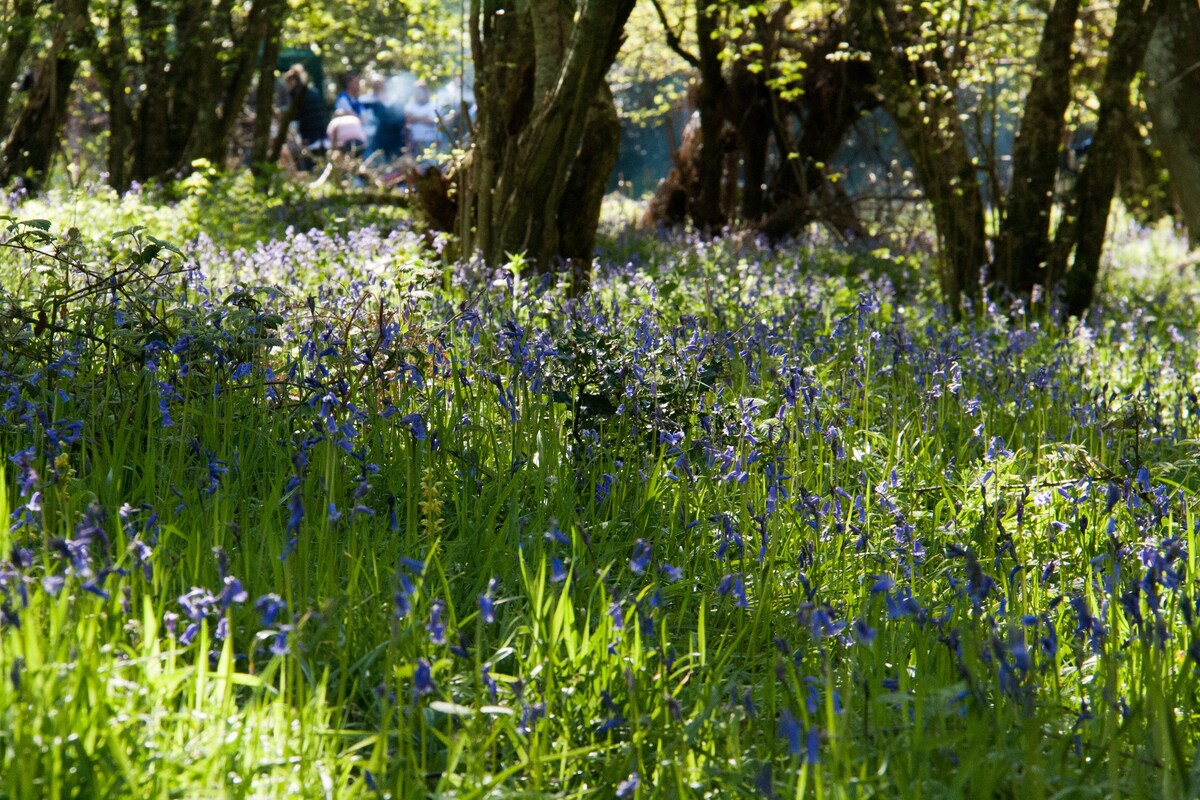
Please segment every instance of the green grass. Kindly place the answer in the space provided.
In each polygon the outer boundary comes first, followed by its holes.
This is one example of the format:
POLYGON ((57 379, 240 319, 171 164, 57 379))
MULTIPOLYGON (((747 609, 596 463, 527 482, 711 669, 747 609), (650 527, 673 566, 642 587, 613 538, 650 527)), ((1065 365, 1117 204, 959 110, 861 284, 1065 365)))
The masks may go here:
POLYGON ((195 202, 154 208, 151 228, 110 240, 111 202, 94 197, 72 222, 62 209, 23 208, 20 215, 55 218, 51 229, 14 225, 1 252, 0 451, 5 456, 0 545, 0 797, 729 797, 1185 797, 1197 792, 1197 662, 1194 566, 1198 344, 1194 278, 1114 272, 1088 326, 990 310, 964 326, 951 326, 909 260, 630 237, 610 242, 592 294, 574 303, 538 279, 447 264, 414 233, 291 234, 247 246, 271 225, 191 244, 195 202))

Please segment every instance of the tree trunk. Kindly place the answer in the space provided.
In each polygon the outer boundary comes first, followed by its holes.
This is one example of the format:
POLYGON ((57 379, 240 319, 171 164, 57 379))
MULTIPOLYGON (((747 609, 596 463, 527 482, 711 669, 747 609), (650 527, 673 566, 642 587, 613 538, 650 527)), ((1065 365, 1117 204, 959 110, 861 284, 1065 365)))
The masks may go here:
POLYGON ((1147 79, 1143 85, 1145 100, 1152 124, 1151 134, 1166 163, 1172 194, 1186 225, 1192 246, 1200 246, 1200 140, 1196 137, 1200 128, 1200 70, 1200 56, 1195 45, 1200 41, 1200 6, 1193 0, 1172 0, 1156 27, 1146 52, 1144 65, 1147 79))
POLYGON ((167 172, 173 160, 168 136, 170 119, 170 63, 168 57, 168 16, 164 6, 154 0, 135 0, 140 49, 142 54, 143 84, 144 88, 134 116, 134 139, 130 179, 140 182, 167 172))
POLYGON ((1074 32, 1079 10, 1079 0, 1056 0, 1047 15, 1035 64, 1035 74, 1026 98, 1012 157, 1012 184, 1008 194, 1007 210, 995 244, 996 280, 1018 296, 1029 295, 1038 283, 1049 289, 1047 267, 1050 255, 1050 225, 1060 150, 1065 130, 1065 113, 1070 100, 1070 78, 1074 32))
POLYGON ((29 96, 0 154, 0 186, 20 177, 27 178, 36 184, 45 178, 56 150, 60 144, 72 85, 83 50, 90 40, 87 0, 59 0, 55 4, 57 22, 49 49, 38 65, 29 96))
POLYGON ((721 200, 725 147, 723 141, 725 137, 727 84, 722 74, 720 58, 721 44, 717 37, 719 5, 705 0, 696 0, 696 29, 700 80, 697 88, 696 105, 700 120, 700 144, 696 196, 691 202, 691 217, 698 230, 710 234, 719 231, 728 222, 721 200))
MULTIPOLYGON (((278 49, 278 35, 287 7, 286 0, 255 0, 239 30, 234 31, 234 47, 236 55, 227 69, 221 70, 221 61, 215 51, 210 56, 215 68, 212 78, 215 85, 215 94, 222 99, 214 114, 203 119, 195 140, 193 152, 221 166, 229 149, 229 142, 239 117, 243 112, 256 75, 256 63, 261 61, 262 69, 270 73, 268 81, 271 91, 267 93, 273 101, 274 67, 278 49), (268 59, 269 42, 275 40, 276 55, 268 59)), ((271 100, 266 102, 268 110, 272 108, 271 100)))
POLYGON ((984 207, 976 170, 967 148, 951 76, 927 67, 924 61, 918 61, 916 32, 920 21, 902 15, 888 0, 849 0, 850 18, 870 59, 883 103, 897 124, 898 134, 913 161, 915 170, 932 211, 940 243, 940 277, 943 300, 956 317, 961 311, 962 299, 976 299, 980 294, 979 272, 987 263, 984 207))
POLYGON ((602 83, 588 113, 585 136, 570 174, 559 212, 561 224, 560 241, 560 256, 567 260, 572 272, 572 291, 579 294, 587 287, 591 261, 594 254, 602 201, 608 182, 618 158, 621 127, 613 95, 607 84, 602 83))
MULTIPOLYGON (((511 254, 523 254, 540 269, 549 270, 566 258, 581 258, 588 227, 564 217, 564 210, 573 208, 565 196, 574 174, 592 173, 586 162, 593 158, 597 168, 607 159, 590 155, 583 144, 588 119, 595 120, 605 74, 615 58, 634 0, 581 0, 577 5, 554 0, 529 0, 500 9, 498 0, 472 0, 470 18, 472 49, 477 72, 478 130, 467 168, 463 226, 467 251, 478 250, 489 265, 499 265, 511 254)), ((606 125, 593 132, 602 136, 606 125)))
POLYGON ((108 184, 119 192, 128 190, 128 175, 127 168, 132 129, 132 113, 126 94, 126 81, 128 51, 123 19, 122 0, 108 0, 106 9, 107 31, 107 40, 104 47, 95 54, 94 65, 97 77, 106 99, 109 111, 109 137, 107 159, 108 184))
MULTIPOLYGON (((1099 93, 1100 108, 1096 132, 1077 183, 1074 208, 1069 210, 1056 236, 1056 242, 1074 242, 1074 259, 1063 276, 1063 297, 1068 313, 1077 315, 1086 310, 1093 300, 1107 228, 1107 222, 1115 187, 1120 139, 1132 113, 1129 98, 1130 86, 1142 64, 1147 44, 1165 4, 1162 0, 1121 0, 1108 50, 1109 55, 1099 93)), ((1066 247, 1058 247, 1058 255, 1065 264, 1066 247)), ((1062 269, 1061 264, 1052 264, 1051 269, 1062 269)))
POLYGON ((0 50, 0 129, 5 122, 10 102, 10 88, 15 81, 23 59, 31 41, 34 28, 36 24, 36 14, 39 3, 34 0, 17 0, 13 5, 13 12, 9 26, 3 37, 3 46, 0 50))
POLYGON ((274 112, 276 77, 276 69, 280 47, 280 22, 274 22, 265 39, 258 73, 257 88, 255 98, 255 118, 250 160, 252 167, 257 170, 266 163, 270 145, 270 135, 274 112))
POLYGON ((282 0, 256 0, 246 7, 231 0, 180 0, 172 4, 159 0, 135 0, 142 58, 140 75, 129 75, 128 84, 145 84, 134 117, 135 137, 130 175, 136 180, 170 177, 186 172, 196 159, 206 159, 218 167, 223 166, 231 132, 243 111, 264 43, 280 26, 287 7, 282 0))

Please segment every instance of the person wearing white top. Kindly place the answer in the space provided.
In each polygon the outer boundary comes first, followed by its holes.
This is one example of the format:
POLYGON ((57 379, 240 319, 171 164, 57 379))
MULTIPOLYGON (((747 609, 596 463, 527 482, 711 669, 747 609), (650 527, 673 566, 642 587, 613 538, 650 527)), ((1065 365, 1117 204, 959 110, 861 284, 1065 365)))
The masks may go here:
POLYGON ((408 131, 408 145, 411 153, 415 158, 430 147, 437 144, 439 117, 436 106, 432 101, 428 88, 424 82, 418 81, 414 86, 414 93, 404 109, 408 131))

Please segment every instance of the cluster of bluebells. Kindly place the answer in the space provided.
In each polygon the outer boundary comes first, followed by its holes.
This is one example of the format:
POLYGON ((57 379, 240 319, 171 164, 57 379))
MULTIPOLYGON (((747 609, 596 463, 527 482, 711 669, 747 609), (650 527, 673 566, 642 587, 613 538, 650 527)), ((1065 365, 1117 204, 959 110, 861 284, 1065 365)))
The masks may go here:
MULTIPOLYGON (((1102 378, 1117 369, 1091 346, 1101 330, 1081 326, 1070 336, 995 309, 962 326, 906 303, 887 280, 861 280, 852 301, 796 270, 743 258, 736 275, 705 274, 705 295, 686 287, 666 290, 635 263, 605 268, 586 297, 568 299, 544 282, 477 274, 462 265, 449 276, 455 299, 428 292, 418 269, 402 270, 399 256, 419 246, 411 233, 366 230, 340 239, 311 232, 230 254, 202 241, 195 258, 224 274, 188 269, 185 293, 158 298, 183 311, 179 328, 164 331, 115 290, 103 294, 113 322, 142 344, 127 365, 154 394, 155 420, 171 436, 184 428, 194 400, 215 401, 236 392, 287 416, 290 462, 279 514, 285 566, 308 536, 338 536, 358 524, 383 537, 407 534, 380 465, 395 457, 378 431, 394 431, 411 452, 451 463, 459 488, 516 480, 535 455, 494 443, 527 441, 531 419, 561 419, 573 520, 534 531, 550 589, 584 606, 619 674, 638 685, 626 662, 635 639, 669 672, 675 658, 665 610, 702 602, 722 625, 769 625, 788 668, 810 675, 812 658, 858 658, 865 664, 898 637, 921 637, 946 650, 970 692, 955 708, 985 708, 995 695, 1028 699, 1053 681, 1066 652, 1098 656, 1136 643, 1200 661, 1200 646, 1187 634, 1198 611, 1186 565, 1193 496, 1147 466, 1184 447, 1200 423, 1195 336, 1173 329, 1168 353, 1152 351, 1153 319, 1130 312, 1104 331, 1114 350, 1133 351, 1145 377, 1120 389, 1102 378), (587 525, 628 520, 632 497, 655 523, 618 547, 615 564, 594 564, 587 525), (897 433, 946 443, 946 451, 915 456, 895 444, 897 433), (314 464, 331 451, 346 485, 329 485, 314 464), (1027 478, 1034 456, 1056 465, 1052 476, 1027 478), (1115 454, 1104 462, 1076 456, 1086 449, 1115 454), (952 495, 932 522, 933 501, 952 495), (1065 542, 1088 542, 1086 558, 1065 542)), ((149 506, 126 505, 117 514, 91 503, 71 522, 46 530, 46 500, 84 470, 83 444, 106 433, 88 429, 79 399, 67 391, 93 356, 86 339, 57 336, 40 362, 0 353, 0 415, 15 492, 10 527, 18 542, 0 568, 0 609, 4 625, 15 628, 33 590, 59 596, 67 584, 107 600, 113 576, 152 583, 159 559, 159 518, 149 506), (112 534, 120 530, 126 549, 115 553, 112 534)), ((425 561, 401 558, 392 591, 393 630, 411 677, 411 702, 439 697, 456 682, 441 679, 443 649, 472 669, 479 654, 478 684, 491 702, 512 701, 525 734, 554 714, 537 678, 497 682, 498 667, 456 625, 448 597, 433 596, 425 561)), ((191 646, 207 621, 219 642, 257 613, 257 639, 273 657, 292 651, 295 616, 275 592, 252 596, 218 552, 218 582, 179 595, 163 623, 180 645, 191 646)), ((787 755, 817 765, 824 740, 817 687, 805 679, 770 726, 787 755)), ((229 493, 238 468, 233 454, 196 440, 186 451, 193 482, 176 490, 176 514, 229 493)), ((597 688, 594 736, 618 735, 632 723, 620 686, 597 688)), ((485 634, 504 621, 497 607, 505 574, 474 595, 485 634)), ((1128 708, 1119 693, 1078 700, 1078 715, 1101 702, 1128 708)), ((645 778, 634 771, 616 789, 631 797, 645 778)), ((901 680, 888 673, 880 684, 893 690, 901 680)), ((737 700, 752 715, 752 691, 737 700)))

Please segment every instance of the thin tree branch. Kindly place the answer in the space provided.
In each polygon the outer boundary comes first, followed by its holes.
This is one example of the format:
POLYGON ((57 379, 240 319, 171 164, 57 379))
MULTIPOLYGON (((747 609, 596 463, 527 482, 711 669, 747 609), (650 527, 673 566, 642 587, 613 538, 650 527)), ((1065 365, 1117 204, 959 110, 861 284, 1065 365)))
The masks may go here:
POLYGON ((668 47, 696 70, 700 68, 700 58, 686 50, 683 46, 681 37, 671 25, 659 0, 652 0, 652 4, 662 24, 668 47))

